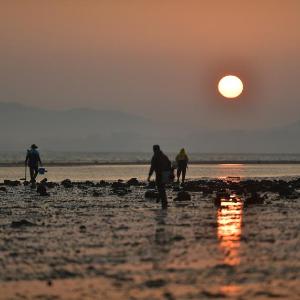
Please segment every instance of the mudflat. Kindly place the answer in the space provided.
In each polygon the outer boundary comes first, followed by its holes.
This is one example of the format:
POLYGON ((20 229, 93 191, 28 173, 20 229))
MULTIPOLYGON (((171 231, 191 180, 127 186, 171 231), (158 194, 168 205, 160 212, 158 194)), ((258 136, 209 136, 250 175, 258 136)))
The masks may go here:
POLYGON ((274 180, 237 182, 228 182, 220 180, 202 180, 189 182, 182 188, 175 185, 168 187, 169 209, 162 210, 156 201, 153 186, 133 180, 129 182, 79 182, 65 181, 59 184, 49 182, 47 188, 51 196, 41 196, 28 186, 10 182, 1 185, 0 232, 0 299, 152 299, 255 299, 300 299, 300 230, 299 213, 300 207, 299 180, 288 182, 274 180))

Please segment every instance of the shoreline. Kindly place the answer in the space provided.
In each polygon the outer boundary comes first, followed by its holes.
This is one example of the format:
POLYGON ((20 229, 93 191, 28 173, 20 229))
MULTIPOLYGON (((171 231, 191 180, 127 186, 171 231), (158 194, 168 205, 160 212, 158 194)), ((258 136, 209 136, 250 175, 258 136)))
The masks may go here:
MULTIPOLYGON (((262 161, 256 160, 227 160, 229 161, 221 160, 213 160, 208 161, 193 161, 188 164, 193 165, 220 165, 224 164, 226 165, 237 164, 254 165, 252 164, 265 165, 271 165, 273 164, 278 165, 283 164, 281 165, 292 164, 300 164, 300 161, 290 160, 266 160, 262 161)), ((63 167, 98 166, 120 166, 125 165, 123 166, 134 165, 149 165, 151 161, 135 161, 113 162, 107 162, 102 162, 44 162, 44 165, 51 167, 63 167)), ((23 167, 25 162, 9 162, 5 163, 0 163, 0 167, 23 167)))

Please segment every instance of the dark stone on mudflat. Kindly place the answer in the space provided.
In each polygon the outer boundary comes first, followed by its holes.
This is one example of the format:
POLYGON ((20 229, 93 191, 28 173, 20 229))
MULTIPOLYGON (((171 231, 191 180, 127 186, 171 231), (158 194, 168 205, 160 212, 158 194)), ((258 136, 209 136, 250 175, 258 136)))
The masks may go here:
POLYGON ((221 199, 223 198, 217 197, 214 199, 214 204, 216 207, 220 207, 221 205, 222 200, 221 199))
POLYGON ((225 199, 229 199, 231 194, 225 190, 219 190, 218 192, 217 190, 216 197, 218 198, 225 199))
POLYGON ((93 197, 99 197, 103 195, 102 192, 100 192, 96 190, 94 190, 92 194, 93 197))
POLYGON ((291 187, 287 185, 283 185, 279 187, 278 192, 279 196, 284 197, 288 197, 292 195, 293 193, 294 195, 294 189, 291 187))
POLYGON ((113 189, 123 189, 128 187, 128 186, 127 184, 120 181, 116 181, 118 182, 113 182, 111 186, 113 189))
POLYGON ((138 178, 132 178, 127 181, 127 185, 132 186, 138 186, 142 184, 136 179, 138 178))
POLYGON ((191 196, 188 192, 184 191, 180 191, 179 193, 178 191, 177 197, 173 200, 176 201, 189 201, 191 200, 191 196))
POLYGON ((13 187, 21 185, 21 182, 17 180, 14 181, 10 180, 4 180, 4 185, 13 187))
POLYGON ((51 189, 56 187, 58 184, 54 182, 47 182, 46 185, 46 187, 51 189))
POLYGON ((47 191, 45 185, 39 184, 37 188, 37 193, 41 196, 50 196, 50 195, 47 191))
POLYGON ((11 226, 13 228, 27 227, 27 226, 31 227, 29 226, 35 226, 37 225, 33 223, 26 220, 27 219, 23 219, 19 221, 12 221, 11 226))
POLYGON ((226 190, 220 189, 219 192, 218 190, 214 199, 214 205, 218 207, 220 207, 222 203, 222 201, 223 199, 228 200, 230 199, 230 192, 229 194, 226 190))
POLYGON ((38 182, 37 189, 37 194, 38 192, 40 196, 50 196, 50 195, 47 191, 46 185, 47 183, 47 178, 44 178, 39 184, 38 182))
POLYGON ((64 188, 72 188, 73 186, 73 184, 70 179, 66 179, 62 181, 61 184, 64 188))
POLYGON ((218 299, 219 298, 227 298, 227 295, 223 293, 217 292, 212 292, 204 290, 201 294, 206 298, 218 299))
POLYGON ((7 191, 6 187, 0 187, 0 191, 4 192, 8 192, 7 191))
POLYGON ((145 192, 145 198, 150 199, 157 199, 158 197, 158 192, 155 190, 149 190, 145 192))
POLYGON ((120 196, 124 196, 128 194, 128 193, 132 191, 125 188, 116 188, 112 190, 113 194, 120 196))
POLYGON ((245 199, 244 203, 246 204, 244 205, 255 205, 255 204, 259 205, 264 203, 264 198, 262 197, 257 193, 252 193, 251 195, 246 198, 245 199))
POLYGON ((165 299, 168 300, 175 300, 175 298, 170 292, 166 292, 163 294, 165 299))
POLYGON ((203 191, 203 187, 200 185, 198 181, 188 181, 190 182, 186 182, 182 185, 185 191, 194 192, 201 192, 203 191))
POLYGON ((98 187, 105 187, 111 185, 109 183, 103 180, 100 181, 100 182, 95 185, 98 187))
POLYGON ((79 228, 80 232, 86 232, 86 228, 87 229, 85 225, 81 225, 79 228))
POLYGON ((235 267, 229 264, 225 263, 221 264, 218 264, 214 266, 213 265, 213 269, 223 269, 234 270, 235 268, 235 267))
POLYGON ((53 279, 60 279, 73 278, 78 276, 79 275, 75 273, 64 269, 56 269, 51 272, 49 276, 53 279))
POLYGON ((176 235, 171 239, 174 241, 180 241, 186 239, 182 236, 180 235, 176 235))
POLYGON ((52 286, 52 284, 53 284, 51 280, 48 280, 47 283, 48 286, 52 286))
POLYGON ((168 283, 165 280, 161 279, 157 279, 155 280, 149 280, 144 283, 146 287, 147 286, 149 288, 159 288, 164 286, 168 283))

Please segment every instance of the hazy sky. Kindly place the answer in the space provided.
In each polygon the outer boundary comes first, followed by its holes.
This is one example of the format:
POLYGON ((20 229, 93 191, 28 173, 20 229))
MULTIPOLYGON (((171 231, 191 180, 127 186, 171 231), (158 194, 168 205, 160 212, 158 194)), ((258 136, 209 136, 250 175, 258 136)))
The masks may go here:
POLYGON ((0 101, 16 102, 50 108, 86 107, 127 111, 152 118, 192 123, 200 128, 245 128, 268 127, 300 120, 300 0, 238 0, 234 1, 206 0, 191 1, 187 0, 81 0, 0 0, 0 101), (239 101, 231 102, 219 96, 216 90, 218 79, 227 73, 238 74, 245 83, 245 92, 239 101))

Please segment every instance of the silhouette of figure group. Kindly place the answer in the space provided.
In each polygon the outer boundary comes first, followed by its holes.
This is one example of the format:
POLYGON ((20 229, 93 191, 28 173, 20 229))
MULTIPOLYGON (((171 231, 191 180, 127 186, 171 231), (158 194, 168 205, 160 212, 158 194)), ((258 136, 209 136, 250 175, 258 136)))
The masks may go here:
MULTIPOLYGON (((155 179, 158 192, 158 201, 160 201, 164 210, 168 207, 167 197, 165 187, 166 184, 171 182, 174 178, 173 173, 173 168, 171 162, 167 156, 162 152, 159 145, 154 145, 153 150, 154 154, 151 161, 151 165, 148 177, 148 181, 150 181, 152 174, 155 172, 156 179, 155 179)), ((179 153, 176 157, 177 177, 177 182, 179 183, 181 173, 182 175, 182 184, 185 180, 186 171, 188 164, 188 157, 184 149, 181 149, 179 153)))
MULTIPOLYGON (((176 157, 174 166, 166 155, 162 152, 159 145, 154 145, 153 150, 154 154, 151 160, 151 164, 148 176, 148 181, 151 181, 151 177, 155 172, 155 180, 158 193, 158 202, 161 202, 162 208, 165 209, 168 207, 168 204, 165 186, 174 180, 174 169, 178 168, 177 169, 177 182, 180 183, 180 176, 182 176, 182 183, 184 183, 187 169, 188 165, 188 157, 184 149, 182 148, 176 157)), ((35 187, 36 179, 42 165, 42 162, 38 150, 38 146, 33 143, 28 151, 27 149, 27 153, 25 161, 25 168, 29 167, 30 175, 30 180, 32 187, 35 187)), ((26 179, 26 168, 25 170, 25 181, 26 179)))

